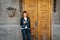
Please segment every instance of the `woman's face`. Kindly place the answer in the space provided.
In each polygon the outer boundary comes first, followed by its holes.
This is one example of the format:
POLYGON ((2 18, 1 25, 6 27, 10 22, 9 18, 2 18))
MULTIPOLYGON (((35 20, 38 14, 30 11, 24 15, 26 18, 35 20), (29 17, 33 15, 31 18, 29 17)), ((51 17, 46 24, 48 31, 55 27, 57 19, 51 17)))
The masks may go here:
POLYGON ((23 16, 26 17, 27 17, 27 13, 24 13, 23 16))

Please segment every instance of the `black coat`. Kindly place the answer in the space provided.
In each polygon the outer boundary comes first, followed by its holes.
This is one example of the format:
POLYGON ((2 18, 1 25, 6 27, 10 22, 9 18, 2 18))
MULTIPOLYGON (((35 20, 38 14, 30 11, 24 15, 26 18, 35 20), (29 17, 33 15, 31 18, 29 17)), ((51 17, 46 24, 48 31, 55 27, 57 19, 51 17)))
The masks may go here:
POLYGON ((25 19, 23 18, 20 19, 20 26, 23 28, 25 28, 26 25, 28 29, 29 27, 30 29, 30 19, 31 18, 27 17, 27 22, 28 23, 24 24, 25 19))

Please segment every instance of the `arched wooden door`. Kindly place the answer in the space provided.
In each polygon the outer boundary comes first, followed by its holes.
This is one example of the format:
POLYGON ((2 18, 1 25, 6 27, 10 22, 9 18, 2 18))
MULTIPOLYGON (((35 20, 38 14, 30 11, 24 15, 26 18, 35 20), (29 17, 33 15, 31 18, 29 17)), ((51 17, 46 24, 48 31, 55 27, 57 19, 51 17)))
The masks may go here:
POLYGON ((23 0, 23 10, 27 11, 30 18, 31 26, 31 36, 32 40, 51 40, 51 31, 52 33, 51 28, 51 21, 52 9, 52 0, 23 0))

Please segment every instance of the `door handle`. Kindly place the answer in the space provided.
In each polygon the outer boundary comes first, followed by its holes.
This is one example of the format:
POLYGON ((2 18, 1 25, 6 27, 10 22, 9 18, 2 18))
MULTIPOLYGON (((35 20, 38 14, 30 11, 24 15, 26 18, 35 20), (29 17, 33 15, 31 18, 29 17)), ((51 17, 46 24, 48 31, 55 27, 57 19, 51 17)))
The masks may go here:
POLYGON ((38 26, 38 22, 36 20, 35 24, 36 28, 38 26))

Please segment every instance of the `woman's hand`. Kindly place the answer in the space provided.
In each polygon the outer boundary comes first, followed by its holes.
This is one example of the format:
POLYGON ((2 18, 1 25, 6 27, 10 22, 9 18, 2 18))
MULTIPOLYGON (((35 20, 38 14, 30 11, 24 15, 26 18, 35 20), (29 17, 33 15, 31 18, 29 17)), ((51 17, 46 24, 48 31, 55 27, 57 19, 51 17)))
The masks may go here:
POLYGON ((24 21, 24 24, 28 22, 24 21))

